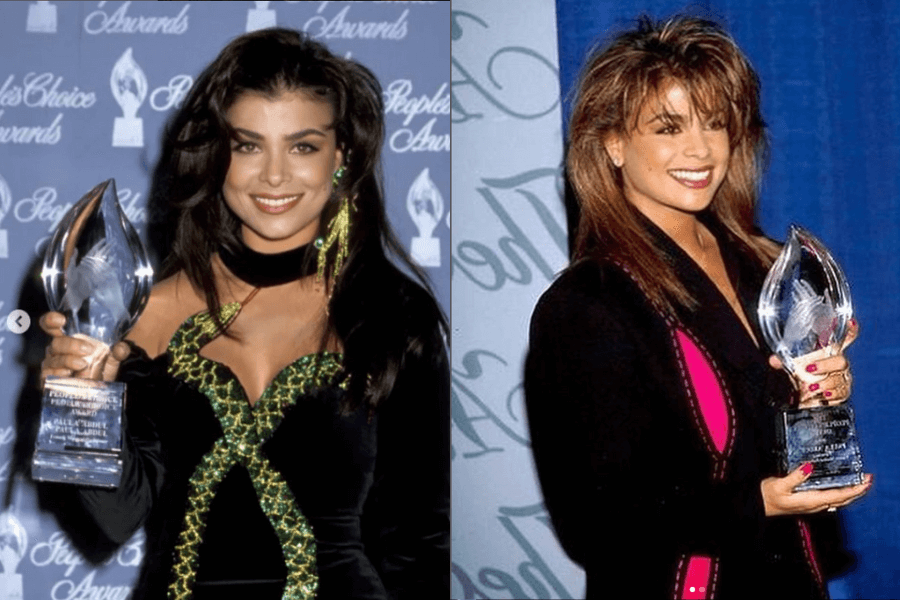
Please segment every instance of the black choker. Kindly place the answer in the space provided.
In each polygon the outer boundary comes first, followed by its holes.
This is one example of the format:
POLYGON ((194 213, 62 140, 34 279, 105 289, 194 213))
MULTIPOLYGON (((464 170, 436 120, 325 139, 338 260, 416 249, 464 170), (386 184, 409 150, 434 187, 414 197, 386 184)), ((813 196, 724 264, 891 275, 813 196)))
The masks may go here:
POLYGON ((219 256, 226 267, 236 276, 250 285, 257 287, 266 287, 284 284, 311 275, 316 272, 317 266, 316 256, 317 250, 312 243, 307 244, 291 250, 274 254, 265 254, 252 250, 242 242, 234 251, 223 247, 219 248, 219 256))

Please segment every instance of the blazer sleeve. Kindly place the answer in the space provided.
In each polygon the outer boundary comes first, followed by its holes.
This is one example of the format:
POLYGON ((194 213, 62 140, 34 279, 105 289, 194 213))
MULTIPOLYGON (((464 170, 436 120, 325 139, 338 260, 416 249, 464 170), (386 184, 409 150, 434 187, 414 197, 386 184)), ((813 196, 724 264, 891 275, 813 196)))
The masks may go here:
MULTIPOLYGON (((665 378, 668 339, 646 339, 647 324, 637 322, 627 302, 614 301, 591 286, 574 285, 556 285, 540 299, 532 318, 524 384, 534 458, 548 512, 562 546, 571 558, 586 568, 589 585, 606 597, 671 597, 690 556, 718 557, 740 528, 742 540, 763 518, 758 481, 713 481, 703 472, 703 447, 696 445, 689 429, 681 429, 661 396, 680 392, 659 387, 657 382, 665 378)), ((670 378, 678 384, 677 371, 670 378)))
POLYGON ((373 484, 363 510, 362 520, 366 550, 376 568, 391 599, 448 598, 450 586, 450 379, 449 364, 441 333, 436 328, 420 351, 408 350, 390 396, 383 400, 377 411, 377 456, 373 484))
POLYGON ((161 361, 150 361, 142 350, 133 346, 132 353, 120 367, 118 379, 127 385, 125 414, 123 421, 123 472, 120 485, 114 490, 85 487, 76 488, 75 500, 100 531, 108 540, 117 545, 125 543, 144 522, 151 509, 162 486, 163 478, 162 453, 156 425, 158 421, 157 409, 161 395, 172 393, 169 379, 157 372, 162 368, 161 361))

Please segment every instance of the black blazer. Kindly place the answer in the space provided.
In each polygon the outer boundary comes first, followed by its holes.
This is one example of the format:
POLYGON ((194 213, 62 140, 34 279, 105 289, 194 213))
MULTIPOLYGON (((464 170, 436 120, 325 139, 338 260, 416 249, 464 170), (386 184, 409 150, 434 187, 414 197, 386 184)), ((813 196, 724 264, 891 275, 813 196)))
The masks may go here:
MULTIPOLYGON (((700 308, 680 311, 676 318, 663 318, 622 267, 586 259, 569 266, 540 299, 532 319, 524 384, 535 462, 549 513, 562 546, 587 572, 587 598, 624 597, 666 598, 827 597, 821 565, 807 521, 793 517, 765 518, 760 489, 761 479, 777 474, 774 435, 776 406, 788 400, 793 389, 786 375, 767 365, 769 351, 757 348, 721 293, 696 264, 659 229, 647 220, 645 224, 700 308)), ((756 303, 766 270, 723 228, 714 228, 731 281, 761 344, 765 344, 757 327, 756 303)))

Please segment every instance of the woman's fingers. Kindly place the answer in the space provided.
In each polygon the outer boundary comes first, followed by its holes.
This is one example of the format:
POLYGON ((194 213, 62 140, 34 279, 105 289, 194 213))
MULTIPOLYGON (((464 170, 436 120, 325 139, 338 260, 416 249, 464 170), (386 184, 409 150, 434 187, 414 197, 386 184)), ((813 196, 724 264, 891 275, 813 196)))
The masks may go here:
POLYGON ((824 490, 794 491, 797 486, 811 476, 813 467, 808 462, 784 477, 772 477, 764 479, 760 485, 764 501, 765 515, 772 516, 790 514, 806 514, 846 506, 868 492, 873 482, 873 475, 867 475, 866 481, 862 484, 854 486, 824 490))
POLYGON ((794 493, 792 500, 799 512, 811 513, 846 506, 866 494, 872 486, 873 478, 870 473, 864 483, 849 487, 824 490, 813 490, 794 493))
POLYGON ((60 336, 64 335, 62 328, 64 327, 66 321, 64 315, 58 312, 49 312, 42 315, 39 320, 39 324, 42 330, 49 335, 54 336, 60 336))
POLYGON ((846 338, 845 339, 841 346, 841 351, 842 351, 855 341, 859 334, 859 323, 855 318, 850 321, 846 338))

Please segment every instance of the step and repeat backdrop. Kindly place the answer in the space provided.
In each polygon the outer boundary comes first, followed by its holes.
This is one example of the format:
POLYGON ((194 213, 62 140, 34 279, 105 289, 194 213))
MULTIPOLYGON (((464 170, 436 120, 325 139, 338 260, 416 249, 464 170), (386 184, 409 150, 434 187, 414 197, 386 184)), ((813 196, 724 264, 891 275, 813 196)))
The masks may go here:
POLYGON ((121 206, 143 237, 147 235, 150 182, 160 149, 162 129, 180 105, 196 77, 228 41, 245 32, 273 26, 290 27, 307 32, 339 54, 353 57, 374 70, 384 89, 387 133, 383 155, 388 215, 400 239, 429 276, 445 312, 450 310, 450 58, 451 42, 450 3, 437 1, 173 2, 18 2, 0 2, 0 500, 0 600, 17 598, 58 600, 127 598, 145 550, 141 532, 100 565, 77 553, 55 520, 48 499, 38 494, 24 471, 30 458, 29 435, 39 399, 33 382, 46 342, 36 323, 45 306, 37 274, 48 237, 71 205, 100 181, 115 177, 121 206))
POLYGON ((575 598, 584 596, 583 573, 567 559, 555 540, 534 474, 521 390, 522 370, 530 316, 537 298, 567 263, 566 219, 561 197, 562 132, 555 7, 551 0, 521 0, 513 11, 502 1, 453 0, 453 188, 456 210, 452 235, 453 259, 453 497, 452 598, 575 598))

